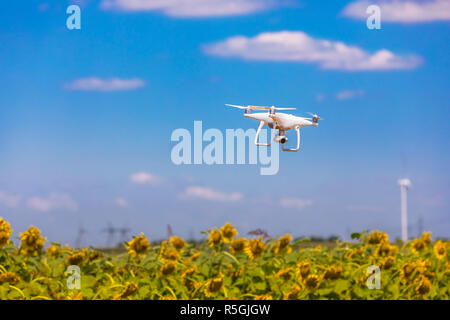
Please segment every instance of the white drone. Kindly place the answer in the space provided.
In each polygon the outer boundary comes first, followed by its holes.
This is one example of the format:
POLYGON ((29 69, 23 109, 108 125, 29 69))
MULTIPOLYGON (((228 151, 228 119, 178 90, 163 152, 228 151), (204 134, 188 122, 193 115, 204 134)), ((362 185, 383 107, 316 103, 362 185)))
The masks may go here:
POLYGON ((251 118, 260 121, 255 138, 255 144, 258 146, 270 146, 272 143, 265 144, 257 142, 260 132, 264 125, 266 125, 275 130, 278 129, 278 133, 273 140, 276 142, 281 143, 283 151, 299 151, 300 147, 300 127, 312 126, 317 127, 318 125, 318 120, 323 119, 315 114, 309 113, 313 118, 306 118, 284 113, 276 113, 277 110, 295 110, 295 108, 280 108, 273 106, 270 107, 266 106, 243 106, 227 104, 225 105, 245 110, 244 117, 251 118), (286 130, 295 129, 297 134, 297 147, 294 149, 285 148, 284 145, 288 140, 285 134, 286 130), (268 110, 268 113, 251 113, 251 110, 268 110))

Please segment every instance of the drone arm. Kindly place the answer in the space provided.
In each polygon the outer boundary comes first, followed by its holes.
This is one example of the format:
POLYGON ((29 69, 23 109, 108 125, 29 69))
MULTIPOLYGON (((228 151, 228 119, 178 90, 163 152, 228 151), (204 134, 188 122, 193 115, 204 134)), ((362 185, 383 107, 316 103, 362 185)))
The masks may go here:
POLYGON ((258 138, 260 133, 262 129, 265 124, 265 122, 264 121, 260 121, 260 124, 257 130, 255 138, 255 145, 260 146, 270 146, 271 144, 271 142, 268 144, 259 143, 258 140, 259 140, 258 138))
POLYGON ((300 145, 300 127, 299 126, 295 127, 295 128, 297 135, 297 147, 294 149, 285 149, 284 147, 284 143, 282 146, 282 150, 285 151, 292 151, 294 152, 299 151, 300 145))

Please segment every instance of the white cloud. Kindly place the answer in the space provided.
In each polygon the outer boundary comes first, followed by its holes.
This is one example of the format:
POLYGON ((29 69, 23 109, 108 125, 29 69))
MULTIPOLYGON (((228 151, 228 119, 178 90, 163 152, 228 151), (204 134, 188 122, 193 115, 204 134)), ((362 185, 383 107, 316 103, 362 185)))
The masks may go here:
POLYGON ((343 9, 342 14, 348 17, 365 20, 369 16, 366 12, 367 7, 370 5, 377 5, 380 7, 381 17, 381 23, 386 22, 416 23, 425 22, 450 20, 450 0, 422 0, 418 1, 408 0, 361 0, 350 3, 343 9))
POLYGON ((114 201, 116 204, 117 205, 121 207, 128 207, 129 205, 127 200, 123 198, 116 198, 114 201))
POLYGON ((316 96, 316 100, 317 102, 321 102, 325 100, 325 95, 321 93, 322 94, 317 94, 316 96))
POLYGON ((112 91, 116 91, 131 90, 140 88, 145 86, 145 82, 138 78, 123 79, 119 78, 106 78, 104 79, 96 77, 89 77, 75 80, 65 85, 64 87, 69 90, 84 91, 101 91, 105 92, 112 91))
POLYGON ((62 210, 77 211, 78 207, 77 203, 67 194, 52 193, 47 197, 37 197, 37 196, 29 198, 27 202, 28 206, 29 207, 35 210, 46 212, 56 210, 62 210))
POLYGON ((213 17, 226 16, 243 15, 261 11, 267 10, 275 6, 275 0, 103 0, 100 5, 103 10, 115 10, 128 12, 145 11, 159 11, 168 16, 181 17, 213 17))
POLYGON ((17 195, 14 195, 10 194, 0 191, 0 204, 4 205, 11 208, 17 207, 20 201, 21 197, 17 195))
POLYGON ((354 98, 363 96, 365 93, 365 91, 361 90, 345 90, 338 93, 337 92, 336 99, 341 100, 346 100, 354 98))
POLYGON ((313 204, 312 200, 303 199, 293 198, 282 198, 280 201, 280 205, 285 208, 291 208, 299 210, 301 210, 308 206, 310 206, 313 204))
POLYGON ((130 176, 130 180, 135 183, 140 184, 153 184, 157 183, 161 181, 161 178, 155 176, 149 173, 145 172, 137 172, 139 173, 135 173, 130 176))
POLYGON ((386 49, 381 49, 371 54, 358 47, 348 45, 342 42, 319 39, 313 38, 301 31, 282 31, 278 32, 265 32, 251 38, 243 36, 235 36, 220 42, 205 45, 204 50, 206 54, 222 57, 233 57, 246 60, 265 61, 278 61, 308 63, 318 64, 321 69, 329 69, 351 71, 362 71, 408 69, 414 68, 421 64, 422 58, 415 56, 399 56, 386 49))
POLYGON ((213 201, 226 202, 234 202, 242 199, 243 195, 237 192, 229 193, 214 190, 210 188, 198 186, 190 186, 179 196, 181 199, 194 198, 200 198, 213 201))

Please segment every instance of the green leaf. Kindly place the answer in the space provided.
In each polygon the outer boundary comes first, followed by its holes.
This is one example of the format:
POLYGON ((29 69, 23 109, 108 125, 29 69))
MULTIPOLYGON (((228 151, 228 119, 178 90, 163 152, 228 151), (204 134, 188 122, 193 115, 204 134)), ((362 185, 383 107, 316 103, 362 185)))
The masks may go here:
POLYGON ((361 233, 355 232, 351 234, 351 239, 360 239, 361 237, 361 233))

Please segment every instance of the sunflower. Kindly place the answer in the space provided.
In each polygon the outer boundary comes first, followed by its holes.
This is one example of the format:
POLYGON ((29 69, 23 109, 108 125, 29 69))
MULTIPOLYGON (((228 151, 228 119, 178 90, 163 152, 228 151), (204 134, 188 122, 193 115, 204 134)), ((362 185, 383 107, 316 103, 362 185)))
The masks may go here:
POLYGON ((319 287, 320 283, 320 277, 317 275, 312 274, 308 276, 304 281, 306 288, 311 291, 314 291, 319 287))
POLYGON ((164 258, 168 260, 171 260, 176 261, 180 259, 180 255, 178 251, 176 249, 172 248, 167 250, 166 251, 164 254, 164 258))
POLYGON ((291 235, 289 233, 278 239, 273 249, 275 254, 283 253, 287 253, 288 254, 292 252, 292 247, 289 245, 290 243, 293 239, 291 235))
POLYGON ((81 291, 80 292, 74 291, 71 292, 67 295, 66 300, 83 300, 83 295, 81 291))
POLYGON ((142 232, 139 236, 134 236, 132 240, 127 243, 126 246, 128 253, 130 257, 137 260, 141 257, 145 256, 149 249, 150 245, 149 241, 148 240, 144 235, 142 232))
POLYGON ((230 249, 234 256, 235 255, 244 252, 245 249, 247 245, 247 240, 244 238, 239 238, 231 241, 230 245, 230 249))
POLYGON ((411 250, 413 253, 418 254, 425 249, 431 244, 431 232, 424 232, 420 238, 412 240, 410 244, 411 250))
POLYGON ((361 247, 357 249, 351 249, 347 251, 346 252, 344 256, 347 259, 352 259, 357 256, 362 256, 364 253, 364 248, 361 247))
POLYGON ((222 235, 224 243, 225 242, 231 242, 231 241, 238 233, 234 226, 231 223, 227 222, 224 226, 220 228, 220 231, 222 235))
POLYGON ((27 255, 38 255, 41 251, 43 247, 46 239, 42 237, 39 229, 31 225, 28 230, 20 234, 20 238, 21 242, 19 251, 27 255))
POLYGON ((174 300, 176 299, 172 296, 162 296, 157 299, 159 300, 174 300))
POLYGON ((214 230, 209 230, 209 232, 208 241, 211 248, 213 248, 221 243, 222 239, 222 233, 216 228, 212 229, 214 230))
POLYGON ((401 272, 400 277, 402 281, 402 282, 406 282, 409 278, 410 279, 416 269, 415 263, 407 262, 401 266, 401 272))
POLYGON ((186 244, 186 242, 181 237, 175 236, 171 236, 169 242, 176 250, 180 251, 186 244))
POLYGON ((210 279, 206 282, 205 289, 205 295, 208 297, 212 296, 214 294, 218 293, 221 289, 223 285, 223 275, 221 272, 218 277, 210 279))
POLYGON ((196 261, 201 254, 202 252, 200 251, 198 251, 196 252, 189 257, 185 259, 184 258, 184 263, 187 264, 191 263, 192 261, 196 261))
POLYGON ((3 220, 0 216, 0 249, 5 245, 9 243, 9 239, 11 235, 12 231, 12 230, 8 221, 3 220))
POLYGON ((83 252, 78 252, 69 256, 66 260, 66 265, 80 265, 83 261, 85 258, 85 253, 83 252))
POLYGON ((435 242, 433 249, 435 255, 438 260, 442 260, 442 259, 446 258, 446 245, 440 240, 439 240, 435 242))
POLYGON ((282 280, 287 281, 291 279, 292 278, 292 274, 291 273, 293 270, 292 266, 287 268, 283 269, 278 272, 275 276, 275 277, 279 279, 284 279, 282 280))
POLYGON ((7 273, 0 274, 0 285, 5 284, 3 283, 8 283, 11 285, 15 285, 20 281, 20 277, 16 274, 12 272, 5 272, 7 273))
POLYGON ((254 298, 254 300, 273 300, 273 297, 270 295, 255 295, 254 298))
POLYGON ((175 272, 177 268, 177 264, 175 262, 171 261, 167 262, 162 266, 160 272, 161 270, 161 276, 165 278, 170 275, 174 273, 175 272))
POLYGON ((191 278, 197 270, 197 266, 195 266, 190 268, 189 268, 184 271, 183 272, 181 276, 182 281, 188 290, 192 290, 195 289, 195 283, 191 278))
POLYGON ((60 246, 52 245, 45 250, 47 256, 52 257, 57 257, 59 256, 61 252, 61 248, 60 246))
POLYGON ((417 282, 418 284, 415 289, 416 293, 421 296, 425 295, 430 292, 432 286, 431 282, 427 277, 423 276, 421 276, 417 282))
POLYGON ((383 242, 388 242, 388 237, 386 233, 376 230, 370 234, 369 235, 367 239, 367 243, 370 245, 377 245, 383 242))
POLYGON ((394 256, 397 254, 398 248, 397 246, 393 245, 391 245, 388 241, 384 241, 378 245, 376 252, 376 255, 381 256, 394 256))
POLYGON ((114 295, 114 300, 127 298, 128 297, 136 293, 138 289, 138 285, 136 283, 132 282, 126 282, 125 286, 121 292, 115 296, 114 295))
POLYGON ((391 256, 387 256, 381 263, 381 268, 385 270, 388 270, 394 265, 395 261, 395 257, 391 256))
POLYGON ((297 264, 298 269, 297 271, 299 275, 303 278, 305 278, 309 275, 311 267, 310 263, 307 261, 302 261, 297 264))
POLYGON ((343 272, 343 268, 340 266, 330 265, 325 271, 323 277, 328 280, 338 280, 343 272))
POLYGON ((262 237, 261 236, 257 239, 250 239, 246 248, 245 247, 245 251, 252 261, 253 260, 259 258, 263 254, 266 247, 266 244, 262 241, 262 237))
POLYGON ((416 269, 420 274, 424 274, 428 272, 431 267, 431 262, 429 259, 425 259, 421 258, 415 262, 416 269))
POLYGON ((89 253, 88 258, 89 262, 91 262, 101 258, 104 255, 101 252, 97 251, 93 251, 89 253))
POLYGON ((295 284, 294 284, 289 292, 285 294, 284 299, 285 300, 294 300, 298 299, 298 294, 299 294, 301 290, 299 286, 295 284))

